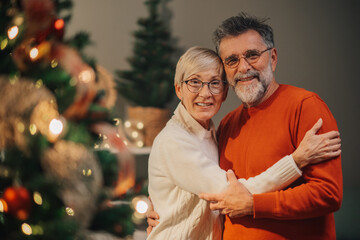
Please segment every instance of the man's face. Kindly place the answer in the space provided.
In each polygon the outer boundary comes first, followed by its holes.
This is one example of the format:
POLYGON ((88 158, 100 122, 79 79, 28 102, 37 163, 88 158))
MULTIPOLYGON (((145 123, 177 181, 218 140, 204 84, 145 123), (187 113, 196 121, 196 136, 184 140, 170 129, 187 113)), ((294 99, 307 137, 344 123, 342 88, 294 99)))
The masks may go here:
MULTIPOLYGON (((273 72, 275 71, 277 60, 277 54, 275 49, 271 49, 261 54, 259 58, 255 63, 249 64, 244 58, 240 58, 239 65, 234 68, 230 68, 225 65, 225 69, 228 81, 233 86, 238 97, 246 104, 250 106, 253 106, 261 102, 271 82, 274 81, 274 77, 273 72)), ((222 60, 231 58, 231 56, 235 56, 240 57, 252 51, 261 52, 268 48, 259 34, 253 30, 248 30, 248 31, 235 37, 227 37, 221 40, 220 47, 220 56, 222 60)))

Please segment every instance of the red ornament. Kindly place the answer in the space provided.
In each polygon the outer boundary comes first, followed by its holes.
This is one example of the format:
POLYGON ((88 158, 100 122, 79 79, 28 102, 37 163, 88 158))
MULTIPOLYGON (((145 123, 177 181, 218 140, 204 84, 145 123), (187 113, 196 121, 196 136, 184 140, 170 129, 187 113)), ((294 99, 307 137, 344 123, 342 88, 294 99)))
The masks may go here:
POLYGON ((3 197, 8 207, 8 212, 20 220, 24 220, 28 218, 31 207, 31 197, 29 191, 24 187, 19 186, 21 187, 9 187, 4 191, 4 195, 3 197))

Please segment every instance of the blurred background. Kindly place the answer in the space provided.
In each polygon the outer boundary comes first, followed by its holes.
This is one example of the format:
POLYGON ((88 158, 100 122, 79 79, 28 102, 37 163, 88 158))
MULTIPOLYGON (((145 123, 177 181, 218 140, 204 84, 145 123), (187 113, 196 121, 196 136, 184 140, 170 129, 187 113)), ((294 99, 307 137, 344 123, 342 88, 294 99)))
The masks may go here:
MULTIPOLYGON (((191 46, 197 45, 214 49, 211 39, 213 30, 225 19, 243 11, 255 16, 269 18, 268 23, 273 27, 275 35, 275 46, 278 51, 279 60, 276 72, 276 79, 279 83, 297 86, 316 92, 327 104, 338 122, 342 140, 342 158, 344 181, 344 197, 342 208, 335 214, 338 239, 360 239, 360 232, 357 226, 359 220, 360 206, 360 178, 357 172, 360 168, 360 159, 356 150, 359 144, 360 122, 360 104, 358 68, 360 67, 360 14, 360 2, 355 0, 336 1, 332 0, 304 1, 268 0, 199 0, 195 1, 187 0, 172 0, 162 3, 160 9, 163 18, 169 26, 180 55, 191 46)), ((143 0, 75 0, 71 21, 66 31, 68 35, 81 31, 89 32, 94 43, 87 50, 88 55, 96 57, 98 63, 112 73, 116 70, 129 68, 126 58, 132 55, 134 38, 132 33, 137 29, 136 21, 141 17, 147 16, 147 11, 143 0)), ((216 126, 226 113, 238 106, 240 102, 235 95, 231 92, 219 113, 214 119, 216 126)), ((137 158, 137 174, 147 177, 147 154, 137 158)), ((120 115, 124 113, 128 102, 120 96, 117 101, 116 110, 120 115)), ((175 99, 166 106, 172 111, 179 102, 175 99)))

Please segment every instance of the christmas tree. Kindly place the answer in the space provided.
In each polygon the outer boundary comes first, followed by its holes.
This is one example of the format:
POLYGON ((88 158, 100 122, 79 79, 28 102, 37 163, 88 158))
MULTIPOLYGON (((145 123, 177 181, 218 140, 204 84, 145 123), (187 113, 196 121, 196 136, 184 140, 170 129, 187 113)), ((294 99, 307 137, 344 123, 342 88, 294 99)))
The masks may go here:
POLYGON ((114 91, 114 84, 102 74, 102 68, 98 66, 94 60, 85 56, 82 51, 90 42, 88 34, 80 33, 70 38, 64 39, 64 30, 71 17, 72 0, 1 0, 0 5, 0 233, 1 239, 105 239, 118 239, 132 234, 135 226, 134 220, 139 219, 139 214, 132 208, 140 198, 138 190, 135 195, 135 178, 133 157, 127 149, 124 142, 125 138, 111 114, 114 96, 109 97, 114 91))
POLYGON ((133 50, 133 57, 127 58, 132 70, 118 70, 116 73, 118 77, 118 89, 119 93, 135 105, 146 107, 150 107, 165 108, 167 103, 174 97, 174 91, 173 80, 175 67, 173 54, 176 50, 169 30, 166 25, 164 20, 160 17, 158 9, 161 0, 146 0, 145 3, 149 12, 149 16, 145 18, 140 18, 137 23, 140 28, 134 34, 135 40, 133 50))

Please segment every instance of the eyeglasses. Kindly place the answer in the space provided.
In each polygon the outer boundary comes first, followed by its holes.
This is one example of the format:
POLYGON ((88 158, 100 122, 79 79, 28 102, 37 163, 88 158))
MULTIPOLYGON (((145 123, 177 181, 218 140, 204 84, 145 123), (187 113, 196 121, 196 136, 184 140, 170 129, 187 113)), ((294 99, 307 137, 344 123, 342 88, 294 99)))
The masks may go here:
POLYGON ((244 59, 249 65, 256 63, 264 52, 265 52, 272 49, 273 48, 268 48, 264 50, 259 52, 260 51, 254 50, 250 50, 246 52, 241 56, 232 55, 227 58, 223 61, 224 65, 229 68, 234 68, 238 67, 241 58, 245 58, 244 59))
POLYGON ((196 79, 193 79, 189 80, 181 81, 181 83, 185 82, 189 91, 193 93, 197 93, 201 90, 204 85, 207 85, 211 93, 215 94, 219 94, 223 92, 227 83, 226 81, 216 80, 215 80, 208 82, 203 82, 200 80, 196 79))

